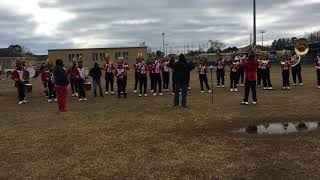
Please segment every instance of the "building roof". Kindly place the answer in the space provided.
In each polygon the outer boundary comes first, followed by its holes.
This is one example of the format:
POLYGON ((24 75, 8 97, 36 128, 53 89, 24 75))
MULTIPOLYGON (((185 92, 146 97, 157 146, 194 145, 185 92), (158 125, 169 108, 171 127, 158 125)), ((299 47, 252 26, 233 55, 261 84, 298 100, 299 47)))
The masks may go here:
MULTIPOLYGON (((269 51, 270 49, 271 48, 259 45, 256 45, 256 48, 262 51, 269 51)), ((246 46, 239 49, 243 52, 249 52, 251 49, 251 45, 246 46)))
POLYGON ((71 49, 50 49, 47 51, 76 51, 91 50, 99 50, 114 49, 133 49, 140 48, 145 49, 148 47, 144 46, 142 47, 138 46, 136 47, 117 47, 101 48, 87 48, 71 49))

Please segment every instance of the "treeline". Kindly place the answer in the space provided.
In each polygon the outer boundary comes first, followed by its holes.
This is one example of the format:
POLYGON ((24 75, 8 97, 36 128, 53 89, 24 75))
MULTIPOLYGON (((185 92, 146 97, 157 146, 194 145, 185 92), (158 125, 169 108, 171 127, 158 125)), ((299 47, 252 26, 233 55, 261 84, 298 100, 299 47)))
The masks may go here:
POLYGON ((287 47, 294 46, 299 43, 302 42, 307 43, 320 42, 320 31, 312 33, 311 33, 303 37, 299 37, 285 38, 281 38, 277 40, 274 40, 271 46, 271 49, 274 50, 280 51, 286 49, 287 47))

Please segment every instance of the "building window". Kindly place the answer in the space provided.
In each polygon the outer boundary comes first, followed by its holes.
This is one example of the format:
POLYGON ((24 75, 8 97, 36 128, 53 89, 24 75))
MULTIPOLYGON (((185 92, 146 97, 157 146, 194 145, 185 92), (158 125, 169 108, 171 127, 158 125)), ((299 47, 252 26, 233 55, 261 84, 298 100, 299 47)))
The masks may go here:
POLYGON ((70 63, 71 61, 80 59, 81 56, 82 58, 82 54, 75 54, 71 53, 73 54, 69 54, 69 59, 70 63))
POLYGON ((128 52, 123 52, 122 55, 123 53, 123 58, 126 60, 128 60, 128 52))
POLYGON ((98 61, 99 59, 99 53, 92 53, 92 57, 93 61, 98 61))
POLYGON ((106 54, 104 53, 100 53, 100 61, 104 61, 106 57, 106 54))
POLYGON ((120 56, 121 58, 121 52, 115 52, 115 58, 117 61, 120 56))

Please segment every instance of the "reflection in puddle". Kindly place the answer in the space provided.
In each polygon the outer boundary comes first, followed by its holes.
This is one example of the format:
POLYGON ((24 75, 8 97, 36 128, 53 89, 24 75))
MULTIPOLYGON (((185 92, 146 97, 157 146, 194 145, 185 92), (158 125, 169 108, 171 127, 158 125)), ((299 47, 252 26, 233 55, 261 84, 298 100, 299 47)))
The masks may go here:
POLYGON ((255 134, 287 134, 300 132, 307 131, 312 131, 317 129, 320 128, 320 123, 316 122, 290 122, 288 123, 276 123, 264 124, 256 126, 248 126, 247 128, 243 128, 239 130, 235 131, 236 133, 255 134))

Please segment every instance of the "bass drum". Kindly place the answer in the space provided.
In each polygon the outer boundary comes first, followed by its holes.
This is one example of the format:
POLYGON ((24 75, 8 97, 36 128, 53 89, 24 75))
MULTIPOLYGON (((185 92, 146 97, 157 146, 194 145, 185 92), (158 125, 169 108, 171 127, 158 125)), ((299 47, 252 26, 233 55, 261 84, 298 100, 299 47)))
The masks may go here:
POLYGON ((27 67, 26 70, 27 71, 29 72, 29 78, 34 78, 36 74, 36 72, 35 68, 31 67, 27 67))

